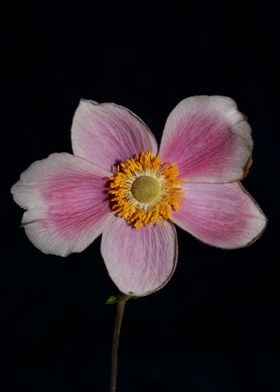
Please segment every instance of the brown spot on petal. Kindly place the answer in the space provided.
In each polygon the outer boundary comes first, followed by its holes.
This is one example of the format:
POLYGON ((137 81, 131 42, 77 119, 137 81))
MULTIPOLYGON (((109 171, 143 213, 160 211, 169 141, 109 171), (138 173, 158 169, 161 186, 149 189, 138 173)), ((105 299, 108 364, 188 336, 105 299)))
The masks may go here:
POLYGON ((247 121, 248 120, 248 116, 245 114, 241 112, 240 111, 241 116, 242 114, 243 120, 247 121))
POLYGON ((243 169, 243 171, 242 175, 238 178, 231 181, 228 182, 230 183, 240 182, 244 179, 245 179, 248 174, 253 162, 252 156, 250 156, 245 165, 243 169))
POLYGON ((245 165, 243 169, 243 175, 242 180, 247 176, 252 165, 253 161, 252 156, 250 156, 245 165))

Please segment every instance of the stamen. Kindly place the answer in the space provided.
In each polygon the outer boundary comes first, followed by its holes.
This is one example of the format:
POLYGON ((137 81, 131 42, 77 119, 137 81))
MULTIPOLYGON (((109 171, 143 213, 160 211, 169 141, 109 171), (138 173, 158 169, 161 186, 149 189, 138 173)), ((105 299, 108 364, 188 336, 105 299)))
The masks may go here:
POLYGON ((127 222, 136 228, 140 228, 148 224, 154 224, 158 221, 163 221, 170 218, 172 210, 178 210, 182 201, 183 194, 182 185, 183 180, 178 180, 179 170, 175 163, 168 163, 160 164, 160 158, 151 152, 141 152, 140 154, 119 164, 109 182, 109 195, 112 209, 118 216, 127 220, 127 222))

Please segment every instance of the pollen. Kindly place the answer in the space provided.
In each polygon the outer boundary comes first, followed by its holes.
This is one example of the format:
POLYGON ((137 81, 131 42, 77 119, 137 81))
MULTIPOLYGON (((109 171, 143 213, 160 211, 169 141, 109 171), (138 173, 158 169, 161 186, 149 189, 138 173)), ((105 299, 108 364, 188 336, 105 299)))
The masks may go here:
POLYGON ((158 155, 155 156, 152 152, 142 152, 131 158, 121 162, 117 166, 112 177, 109 180, 109 197, 111 208, 117 216, 124 218, 129 224, 136 228, 141 228, 146 225, 170 219, 172 210, 177 212, 183 200, 184 194, 182 187, 183 181, 178 178, 179 174, 179 170, 176 164, 172 162, 166 162, 162 164, 158 155))

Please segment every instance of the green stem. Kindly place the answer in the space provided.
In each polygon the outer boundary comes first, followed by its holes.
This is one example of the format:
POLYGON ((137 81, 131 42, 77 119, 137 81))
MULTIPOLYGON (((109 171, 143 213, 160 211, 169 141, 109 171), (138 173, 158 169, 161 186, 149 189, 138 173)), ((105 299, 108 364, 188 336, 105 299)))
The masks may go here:
POLYGON ((118 359, 119 339, 122 322, 126 303, 129 298, 128 296, 122 296, 118 297, 117 308, 113 337, 112 344, 112 352, 111 373, 111 377, 110 392, 116 392, 117 384, 118 359))

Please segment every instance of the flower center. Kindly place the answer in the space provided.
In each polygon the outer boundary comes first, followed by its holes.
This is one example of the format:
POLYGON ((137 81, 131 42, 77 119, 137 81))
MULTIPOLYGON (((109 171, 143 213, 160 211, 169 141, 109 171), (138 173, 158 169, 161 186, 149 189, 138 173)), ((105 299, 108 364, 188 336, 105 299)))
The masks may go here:
POLYGON ((131 190, 131 192, 134 197, 138 202, 145 203, 149 203, 155 200, 159 197, 161 189, 160 185, 158 180, 150 176, 144 175, 136 178, 132 185, 131 190))
POLYGON ((179 171, 175 163, 168 162, 161 164, 159 156, 154 156, 153 152, 142 152, 131 158, 119 163, 113 175, 109 181, 109 191, 108 191, 111 207, 117 216, 124 218, 131 225, 136 228, 140 228, 148 224, 154 224, 158 221, 163 221, 170 218, 172 210, 178 210, 182 201, 183 194, 182 185, 183 181, 178 179, 179 171))

